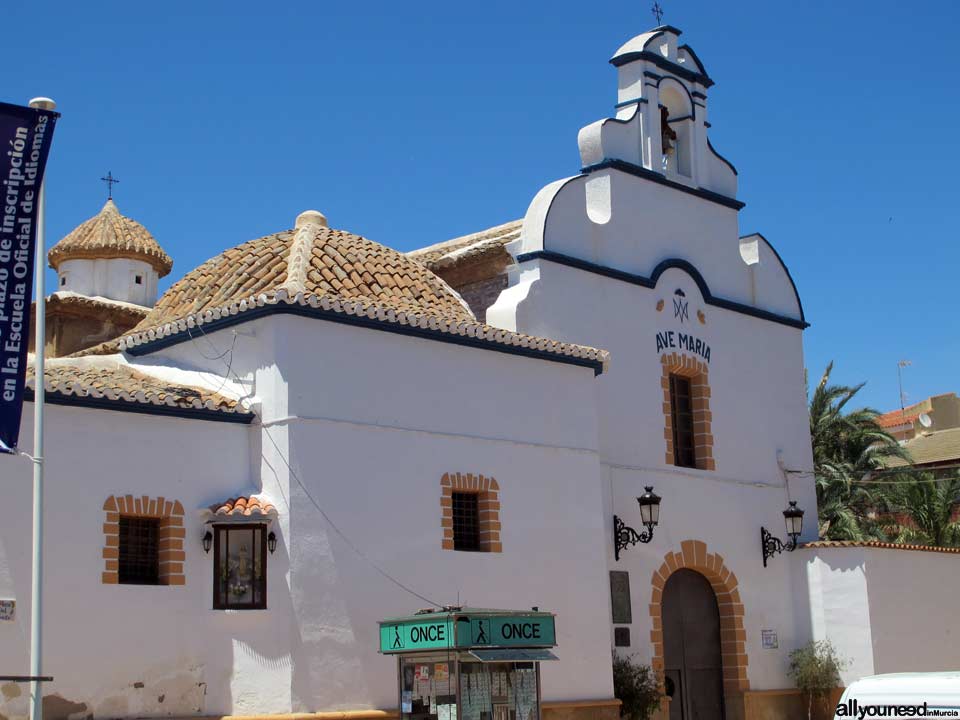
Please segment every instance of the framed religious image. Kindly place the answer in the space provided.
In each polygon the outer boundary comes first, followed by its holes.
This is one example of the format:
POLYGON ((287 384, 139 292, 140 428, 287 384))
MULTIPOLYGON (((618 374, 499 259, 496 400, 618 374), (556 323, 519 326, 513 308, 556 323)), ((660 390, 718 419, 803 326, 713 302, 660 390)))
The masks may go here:
POLYGON ((265 524, 237 524, 214 525, 214 609, 266 609, 267 528, 265 524))

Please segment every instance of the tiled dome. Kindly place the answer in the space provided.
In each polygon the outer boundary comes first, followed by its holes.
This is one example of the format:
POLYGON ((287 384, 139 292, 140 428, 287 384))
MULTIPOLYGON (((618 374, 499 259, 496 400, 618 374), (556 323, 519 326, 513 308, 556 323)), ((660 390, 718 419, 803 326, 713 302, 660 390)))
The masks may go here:
POLYGON ((452 288, 421 264, 399 252, 349 232, 329 228, 320 212, 308 211, 297 218, 297 227, 253 240, 227 250, 202 264, 171 287, 158 301, 154 308, 130 334, 138 334, 207 310, 255 300, 261 295, 272 296, 283 290, 289 296, 313 296, 344 300, 362 300, 400 311, 414 312, 455 321, 476 322, 469 308, 452 288))
POLYGON ((48 254, 49 265, 56 270, 63 261, 71 259, 99 259, 126 258, 143 260, 153 266, 161 278, 170 273, 174 263, 144 226, 120 213, 112 199, 105 204, 100 212, 77 227, 53 247, 48 254))

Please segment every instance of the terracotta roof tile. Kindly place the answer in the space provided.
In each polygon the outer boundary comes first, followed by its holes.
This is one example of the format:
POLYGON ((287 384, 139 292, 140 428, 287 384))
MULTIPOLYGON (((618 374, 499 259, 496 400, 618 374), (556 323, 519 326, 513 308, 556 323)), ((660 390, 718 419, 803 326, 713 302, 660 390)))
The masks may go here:
POLYGON ((877 417, 877 423, 883 428, 890 428, 914 423, 919 417, 922 412, 908 413, 904 413, 898 409, 884 414, 877 417))
POLYGON ((254 496, 237 496, 209 506, 209 512, 216 516, 247 517, 258 517, 277 516, 276 507, 265 499, 254 496))
POLYGON ((104 312, 128 317, 134 321, 141 320, 150 312, 150 308, 94 296, 87 296, 70 292, 59 291, 54 293, 47 298, 46 305, 48 311, 54 310, 60 307, 68 308, 73 307, 87 309, 97 312, 104 312))
MULTIPOLYGON (((203 410, 246 415, 252 414, 236 400, 208 390, 169 382, 151 376, 125 365, 108 366, 89 364, 76 365, 57 363, 45 366, 45 392, 63 397, 105 399, 119 402, 187 409, 203 410)), ((35 372, 32 366, 27 371, 27 387, 35 389, 35 372)))
POLYGON ((112 200, 108 200, 100 212, 80 225, 57 243, 48 253, 48 260, 52 268, 57 269, 64 260, 79 258, 102 259, 117 258, 132 258, 142 260, 152 265, 162 278, 172 270, 173 262, 145 227, 133 220, 122 215, 112 200))
POLYGON ((478 323, 465 302, 447 283, 418 262, 394 250, 348 232, 327 228, 319 213, 302 213, 297 228, 256 239, 224 252, 195 269, 169 289, 146 318, 116 343, 106 343, 84 354, 112 353, 185 332, 191 328, 258 308, 285 303, 312 307, 326 312, 356 316, 388 325, 403 325, 481 340, 496 345, 505 345, 586 360, 606 367, 609 358, 607 351, 517 333, 478 323), (372 282, 376 272, 382 272, 395 284, 372 282))
MULTIPOLYGON (((953 461, 960 461, 960 428, 950 428, 942 430, 923 433, 903 443, 903 447, 909 453, 914 465, 923 465, 953 461)), ((890 467, 896 467, 909 464, 900 458, 889 458, 886 465, 890 467)))
POLYGON ((473 321, 473 316, 454 291, 441 280, 417 263, 404 259, 400 253, 356 235, 314 224, 306 227, 303 234, 297 230, 289 230, 259 238, 227 250, 198 267, 172 286, 160 299, 150 314, 130 334, 136 335, 195 314, 244 301, 256 302, 257 296, 273 294, 285 286, 289 295, 301 293, 345 300, 359 300, 382 303, 398 310, 425 312, 464 321, 473 321), (375 286, 367 269, 394 257, 401 258, 393 272, 396 282, 412 289, 408 296, 400 296, 393 290, 375 286), (300 241, 302 273, 294 278, 300 268, 292 267, 290 255, 295 241, 300 241))
POLYGON ((474 255, 493 251, 520 237, 522 226, 522 220, 517 220, 409 252, 407 256, 416 260, 434 271, 452 262, 461 262, 474 255))
POLYGON ((912 551, 941 552, 939 553, 960 553, 960 548, 954 547, 911 545, 878 541, 817 541, 803 544, 799 547, 815 549, 821 548, 856 547, 890 549, 912 551))

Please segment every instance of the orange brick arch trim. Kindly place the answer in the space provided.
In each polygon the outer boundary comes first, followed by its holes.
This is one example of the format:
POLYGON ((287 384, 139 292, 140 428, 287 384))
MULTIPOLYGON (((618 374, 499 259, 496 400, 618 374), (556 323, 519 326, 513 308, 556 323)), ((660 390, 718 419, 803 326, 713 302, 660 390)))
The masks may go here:
POLYGON ((480 550, 487 552, 502 552, 500 513, 499 486, 495 478, 469 473, 445 473, 441 480, 441 499, 442 549, 454 550, 453 519, 452 505, 453 501, 453 492, 471 492, 479 495, 478 506, 480 529, 480 550))
POLYGON ((110 495, 102 507, 106 515, 103 527, 105 542, 102 553, 105 563, 102 579, 103 584, 117 584, 119 580, 119 524, 121 516, 160 519, 159 534, 159 582, 163 585, 185 585, 184 566, 185 554, 183 545, 185 534, 183 523, 184 509, 178 500, 169 500, 163 497, 151 498, 147 496, 136 497, 132 495, 120 496, 110 495))
POLYGON ((706 543, 696 540, 689 540, 681 542, 681 552, 669 552, 665 555, 663 564, 653 573, 650 612, 652 623, 651 640, 654 652, 652 666, 656 672, 662 673, 664 669, 664 650, 661 605, 662 593, 667 580, 672 573, 681 568, 693 570, 704 576, 710 583, 716 595, 719 609, 721 636, 721 652, 725 695, 732 699, 731 694, 749 690, 749 682, 747 674, 748 658, 745 649, 744 608, 739 594, 737 577, 725 564, 724 560, 719 554, 708 552, 706 543))
POLYGON ((707 364, 684 354, 675 352, 669 354, 665 353, 661 355, 662 374, 661 385, 663 392, 663 411, 665 419, 664 437, 666 444, 665 462, 670 465, 675 465, 673 441, 673 425, 669 378, 671 374, 689 378, 690 382, 694 429, 694 452, 696 467, 702 470, 717 470, 713 454, 714 440, 712 430, 712 414, 710 410, 710 399, 711 395, 707 364))

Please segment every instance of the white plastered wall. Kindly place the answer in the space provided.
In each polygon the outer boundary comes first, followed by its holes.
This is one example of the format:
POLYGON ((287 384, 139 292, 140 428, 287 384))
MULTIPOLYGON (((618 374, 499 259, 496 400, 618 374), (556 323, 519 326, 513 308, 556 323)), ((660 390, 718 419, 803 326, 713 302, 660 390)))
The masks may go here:
MULTIPOLYGON (((46 410, 44 645, 43 671, 56 679, 44 690, 76 705, 71 712, 111 717, 212 714, 247 711, 276 700, 267 684, 253 705, 231 694, 230 675, 255 683, 272 664, 283 660, 290 622, 279 613, 225 613, 212 610, 212 559, 203 553, 200 541, 204 530, 200 509, 242 492, 256 492, 249 461, 250 429, 242 425, 51 405, 46 410), (185 509, 185 586, 102 585, 104 501, 111 495, 128 494, 179 500, 185 509)), ((28 674, 30 610, 31 464, 23 458, 4 456, 0 461, 7 512, 0 529, 0 597, 16 599, 16 622, 0 624, 0 665, 6 674, 28 674)), ((12 719, 27 714, 26 694, 0 702, 0 714, 12 719)), ((25 403, 21 448, 31 453, 32 403, 25 403)), ((268 584, 279 589, 284 583, 284 563, 270 558, 268 584)))
POLYGON ((112 258, 110 259, 72 259, 61 262, 58 268, 57 290, 75 292, 83 295, 94 296, 151 307, 155 304, 157 297, 158 272, 148 263, 141 260, 123 258, 112 258), (137 283, 138 276, 141 282, 137 283))
MULTIPOLYGON (((48 448, 48 545, 45 668, 58 679, 47 689, 96 716, 238 714, 396 707, 395 660, 378 654, 377 621, 428 605, 383 577, 378 567, 432 601, 521 609, 537 606, 557 613, 559 663, 543 667, 543 692, 546 699, 607 699, 613 696, 606 625, 609 613, 604 556, 607 538, 603 518, 592 370, 310 319, 276 316, 216 331, 131 361, 156 373, 184 370, 232 373, 247 388, 263 424, 246 426, 57 406, 49 407, 48 448), (186 510, 185 587, 102 586, 103 500, 115 493, 179 498, 186 510), (198 510, 230 496, 262 492, 278 507, 278 550, 268 558, 268 610, 212 611, 212 558, 202 551, 203 520, 198 510), (441 550, 441 477, 448 472, 485 474, 500 483, 502 554, 463 553, 441 550), (308 491, 344 535, 338 534, 307 497, 308 491)), ((17 598, 18 621, 0 628, 0 667, 26 673, 28 640, 30 465, 13 459, 8 507, 21 509, 0 530, 0 596, 17 598)), ((0 706, 0 713, 17 719, 27 711, 22 696, 0 706)))
MULTIPOLYGON (((487 313, 487 321, 497 326, 608 349, 611 367, 597 382, 601 461, 604 475, 604 520, 611 539, 613 514, 641 530, 636 499, 649 484, 663 497, 659 525, 650 544, 628 548, 617 563, 608 542, 608 568, 629 571, 632 603, 631 647, 621 650, 651 660, 651 579, 667 552, 680 552, 684 540, 701 540, 737 575, 743 607, 749 682, 752 690, 791 687, 786 674, 789 652, 808 640, 807 594, 794 592, 796 574, 803 571, 791 554, 779 555, 763 568, 760 541, 761 526, 784 538, 783 509, 792 498, 808 513, 803 539, 816 539, 816 506, 805 396, 802 339, 800 306, 786 271, 765 240, 759 239, 748 262, 741 252, 735 208, 614 168, 553 182, 538 193, 527 212, 520 241, 510 249, 517 255, 544 251, 649 279, 663 260, 692 264, 713 296, 788 319, 780 323, 708 303, 693 274, 675 266, 662 272, 653 289, 542 258, 525 259, 513 273, 511 284, 487 313), (710 347, 709 377, 715 471, 676 468, 665 461, 662 371, 657 335, 669 333, 691 335, 710 347), (762 649, 762 630, 776 631, 779 647, 762 649), (674 313, 673 299, 682 297, 689 313, 682 320, 674 313)), ((622 122, 606 121, 584 128, 579 139, 585 165, 613 157, 638 162, 626 152, 644 135, 642 123, 648 109, 640 102, 639 111, 622 111, 622 122)), ((644 86, 643 73, 621 68, 621 96, 644 86)))
POLYGON ((407 593, 378 574, 375 565, 435 603, 523 609, 535 606, 556 612, 560 662, 543 666, 544 699, 604 699, 612 696, 608 641, 603 629, 609 614, 603 559, 606 544, 597 458, 593 370, 299 318, 277 319, 279 346, 291 349, 277 363, 292 389, 286 417, 263 410, 267 425, 287 428, 291 461, 301 482, 291 484, 291 520, 297 545, 293 551, 293 603, 301 631, 295 648, 294 708, 392 707, 396 701, 396 661, 377 654, 377 621, 430 604, 407 593), (503 553, 461 553, 441 549, 440 480, 448 472, 474 473, 496 478, 500 488, 503 553), (308 492, 343 530, 350 543, 333 530, 306 496, 308 492), (354 544, 368 559, 361 558, 349 545, 354 544))
POLYGON ((799 551, 805 561, 812 607, 811 618, 814 639, 831 641, 841 658, 849 663, 842 674, 844 685, 871 674, 957 670, 960 665, 960 631, 951 619, 955 616, 955 599, 960 593, 959 555, 946 553, 863 547, 829 547, 799 551))

